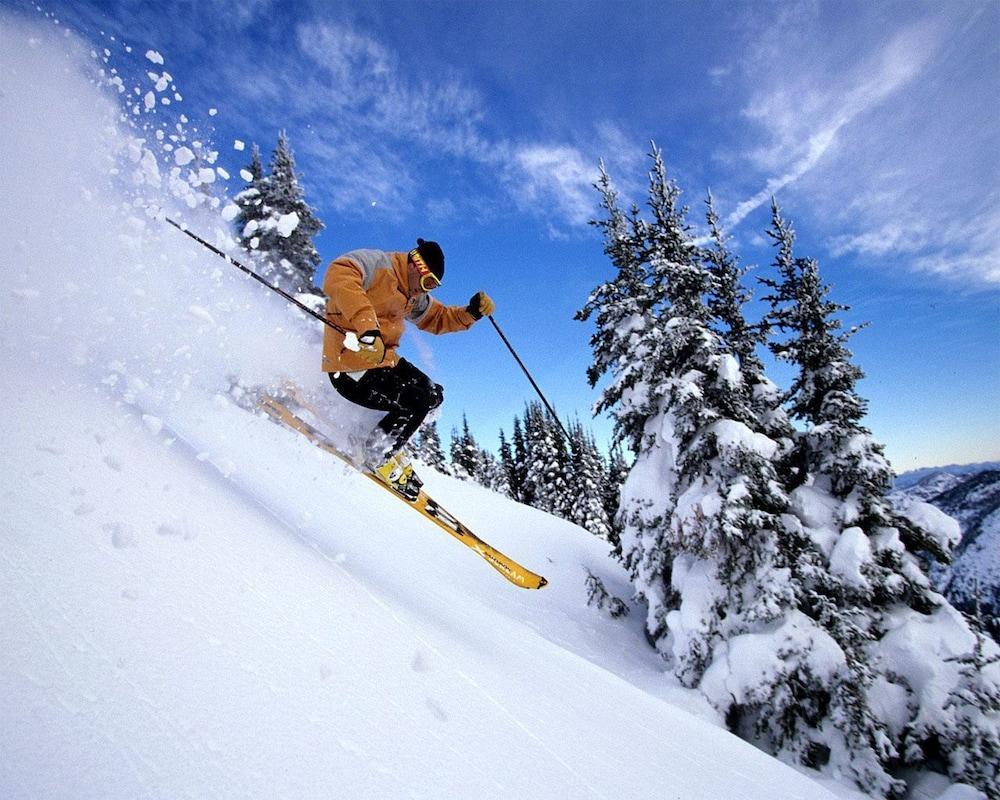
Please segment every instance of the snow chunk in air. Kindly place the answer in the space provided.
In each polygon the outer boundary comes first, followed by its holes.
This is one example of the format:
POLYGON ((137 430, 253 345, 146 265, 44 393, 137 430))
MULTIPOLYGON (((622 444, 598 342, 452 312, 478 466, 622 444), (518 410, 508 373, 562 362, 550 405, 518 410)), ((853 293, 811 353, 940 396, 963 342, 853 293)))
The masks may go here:
POLYGON ((164 60, 161 54, 154 50, 151 49, 146 52, 145 57, 150 61, 156 64, 160 65, 164 65, 164 60))
POLYGON ((276 229, 280 236, 287 238, 292 234, 297 227, 300 221, 298 214, 294 211, 288 214, 282 215, 278 218, 276 229))

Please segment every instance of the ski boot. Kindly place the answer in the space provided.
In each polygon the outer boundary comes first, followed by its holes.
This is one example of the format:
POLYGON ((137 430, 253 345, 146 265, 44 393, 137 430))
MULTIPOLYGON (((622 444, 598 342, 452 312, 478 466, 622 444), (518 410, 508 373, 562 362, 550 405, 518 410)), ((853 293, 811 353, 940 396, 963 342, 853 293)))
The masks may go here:
POLYGON ((413 470, 410 460, 404 452, 393 453, 380 465, 371 466, 372 472, 388 486, 407 500, 411 502, 416 501, 423 483, 413 470))

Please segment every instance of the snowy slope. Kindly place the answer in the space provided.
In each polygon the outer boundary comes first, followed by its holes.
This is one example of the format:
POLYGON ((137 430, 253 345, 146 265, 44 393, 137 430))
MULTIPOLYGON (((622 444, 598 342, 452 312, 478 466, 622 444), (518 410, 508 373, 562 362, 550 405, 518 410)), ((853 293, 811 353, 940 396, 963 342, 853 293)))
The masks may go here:
POLYGON ((574 526, 444 476, 426 474, 429 490, 484 538, 551 580, 541 593, 518 590, 415 513, 291 433, 231 403, 233 382, 272 388, 293 377, 328 414, 339 434, 366 421, 332 399, 318 368, 317 333, 308 321, 158 220, 151 208, 162 206, 224 245, 218 209, 189 207, 172 152, 155 148, 155 129, 172 129, 174 119, 153 118, 145 132, 123 127, 115 99, 89 81, 87 50, 47 29, 4 14, 0 21, 0 172, 6 176, 0 211, 14 237, 4 245, 0 299, 0 374, 7 400, 1 422, 3 513, 0 552, 0 798, 266 797, 508 797, 772 799, 834 797, 826 788, 727 733, 701 699, 673 684, 642 639, 639 613, 619 622, 586 605, 586 568, 600 575, 611 592, 628 597, 627 583, 602 544, 574 526))
POLYGON ((996 636, 1000 631, 997 621, 997 611, 1000 607, 1000 470, 984 469, 960 476, 940 473, 930 476, 896 495, 900 497, 910 496, 924 499, 954 518, 961 525, 962 537, 954 552, 951 565, 933 570, 932 576, 952 603, 969 614, 982 613, 988 629, 996 636))
POLYGON ((14 457, 5 462, 7 527, 0 576, 4 598, 0 745, 10 757, 0 762, 0 784, 6 797, 102 796, 491 797, 531 793, 545 797, 640 797, 654 791, 678 798, 755 798, 824 796, 816 785, 675 703, 635 632, 584 606, 583 564, 613 580, 599 544, 568 525, 436 475, 433 488, 492 541, 545 572, 553 585, 537 594, 510 587, 461 547, 368 484, 332 465, 271 424, 225 408, 212 422, 228 426, 241 468, 226 479, 166 427, 154 437, 137 412, 81 387, 55 386, 16 392, 15 424, 3 433, 14 457), (281 486, 293 474, 304 488, 281 486))

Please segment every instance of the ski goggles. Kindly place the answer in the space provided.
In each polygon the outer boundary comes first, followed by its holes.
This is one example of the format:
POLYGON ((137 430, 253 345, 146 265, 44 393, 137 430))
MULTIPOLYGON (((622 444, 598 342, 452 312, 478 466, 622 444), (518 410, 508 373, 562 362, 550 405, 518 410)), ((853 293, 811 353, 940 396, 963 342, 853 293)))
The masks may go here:
POLYGON ((420 253, 416 248, 409 252, 409 258, 416 267, 420 276, 420 286, 422 291, 429 292, 441 285, 441 280, 435 275, 430 270, 420 253))

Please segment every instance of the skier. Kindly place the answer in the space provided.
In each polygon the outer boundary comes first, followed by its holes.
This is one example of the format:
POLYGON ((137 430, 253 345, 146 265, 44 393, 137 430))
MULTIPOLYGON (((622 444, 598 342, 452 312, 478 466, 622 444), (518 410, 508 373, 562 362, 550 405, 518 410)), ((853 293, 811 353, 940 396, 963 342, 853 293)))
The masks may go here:
POLYGON ((417 246, 407 253, 362 249, 352 251, 330 262, 322 287, 327 297, 326 316, 336 327, 325 327, 322 364, 338 394, 362 407, 387 412, 363 444, 363 463, 385 483, 411 501, 417 497, 422 484, 403 449, 429 413, 443 402, 443 388, 396 352, 407 318, 421 329, 436 334, 463 331, 494 311, 494 302, 482 291, 475 293, 466 306, 447 306, 429 297, 429 292, 441 285, 444 273, 444 252, 436 242, 417 239, 417 246))

